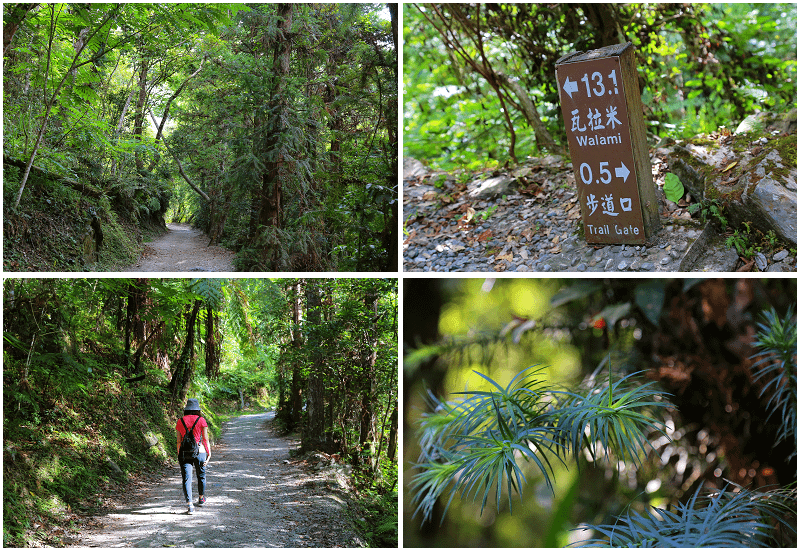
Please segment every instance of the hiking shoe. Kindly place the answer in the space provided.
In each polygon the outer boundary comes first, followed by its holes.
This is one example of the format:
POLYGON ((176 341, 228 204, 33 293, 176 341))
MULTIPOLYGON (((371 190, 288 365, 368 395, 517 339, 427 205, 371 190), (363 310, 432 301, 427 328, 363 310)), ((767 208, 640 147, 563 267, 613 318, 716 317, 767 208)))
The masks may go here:
POLYGON ((198 501, 198 505, 202 505, 206 502, 206 498, 204 497, 200 497, 198 501))

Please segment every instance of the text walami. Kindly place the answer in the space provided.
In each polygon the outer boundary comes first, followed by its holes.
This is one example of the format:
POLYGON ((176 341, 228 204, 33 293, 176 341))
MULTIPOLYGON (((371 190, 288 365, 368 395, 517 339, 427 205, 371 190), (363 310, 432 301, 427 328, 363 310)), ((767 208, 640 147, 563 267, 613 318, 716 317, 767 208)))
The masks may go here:
POLYGON ((606 136, 600 136, 596 135, 592 136, 580 135, 575 136, 579 146, 595 146, 608 145, 621 144, 621 133, 616 135, 606 136))

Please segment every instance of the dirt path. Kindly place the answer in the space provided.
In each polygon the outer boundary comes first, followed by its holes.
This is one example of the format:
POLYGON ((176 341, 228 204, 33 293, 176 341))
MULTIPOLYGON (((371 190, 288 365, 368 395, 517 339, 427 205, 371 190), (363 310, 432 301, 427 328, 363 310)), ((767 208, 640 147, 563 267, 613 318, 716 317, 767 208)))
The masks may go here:
MULTIPOLYGON (((225 424, 220 442, 213 449, 207 472, 206 505, 196 507, 193 515, 187 515, 181 487, 180 470, 176 462, 173 470, 157 481, 142 484, 136 494, 104 515, 95 518, 95 529, 85 532, 74 546, 83 547, 352 547, 364 546, 347 521, 347 501, 330 482, 301 471, 299 462, 289 460, 289 448, 298 444, 270 430, 274 412, 239 416, 225 424)), ((197 480, 194 476, 193 499, 197 501, 197 480)))
POLYGON ((235 270, 232 264, 234 253, 224 248, 217 246, 208 246, 209 238, 200 231, 187 224, 168 223, 168 232, 147 245, 141 257, 137 263, 122 270, 128 272, 157 272, 200 271, 231 272, 235 270))

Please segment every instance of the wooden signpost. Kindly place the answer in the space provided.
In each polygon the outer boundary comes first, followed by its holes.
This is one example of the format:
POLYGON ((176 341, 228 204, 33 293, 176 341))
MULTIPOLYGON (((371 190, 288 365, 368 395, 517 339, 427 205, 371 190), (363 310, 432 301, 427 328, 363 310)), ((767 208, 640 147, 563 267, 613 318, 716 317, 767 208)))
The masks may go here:
POLYGON ((642 244, 659 229, 658 208, 650 163, 633 49, 631 42, 586 52, 569 54, 556 62, 556 77, 578 192, 587 243, 624 244, 642 244))

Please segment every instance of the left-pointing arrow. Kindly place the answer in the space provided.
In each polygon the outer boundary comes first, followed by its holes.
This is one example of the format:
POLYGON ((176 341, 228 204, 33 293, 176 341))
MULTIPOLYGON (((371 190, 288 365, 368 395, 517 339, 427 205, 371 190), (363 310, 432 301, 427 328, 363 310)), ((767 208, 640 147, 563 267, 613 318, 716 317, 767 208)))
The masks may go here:
POLYGON ((578 86, 576 81, 571 81, 568 76, 564 84, 564 91, 568 94, 571 99, 572 97, 572 93, 578 91, 578 86))
POLYGON ((627 177, 629 176, 630 172, 626 166, 621 162, 619 167, 615 168, 615 176, 618 178, 623 178, 623 182, 626 182, 627 177))

